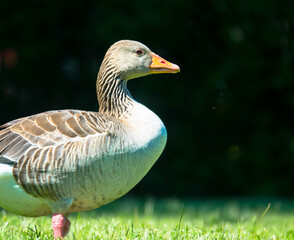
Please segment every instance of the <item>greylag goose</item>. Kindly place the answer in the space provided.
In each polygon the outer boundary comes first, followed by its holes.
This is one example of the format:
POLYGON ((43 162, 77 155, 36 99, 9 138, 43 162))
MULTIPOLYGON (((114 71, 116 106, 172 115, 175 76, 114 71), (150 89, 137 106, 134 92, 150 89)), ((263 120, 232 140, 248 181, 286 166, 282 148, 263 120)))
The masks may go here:
POLYGON ((134 99, 127 88, 127 80, 155 73, 176 73, 180 71, 178 66, 167 61, 150 51, 148 47, 136 41, 122 40, 112 45, 106 53, 98 74, 96 87, 99 106, 99 112, 93 112, 74 110, 66 110, 50 111, 15 120, 0 126, 0 207, 15 214, 32 217, 42 216, 52 214, 52 226, 55 238, 64 238, 68 233, 71 224, 67 218, 71 212, 84 211, 94 209, 106 204, 120 197, 128 192, 142 179, 162 153, 166 143, 167 133, 164 125, 157 115, 134 99))

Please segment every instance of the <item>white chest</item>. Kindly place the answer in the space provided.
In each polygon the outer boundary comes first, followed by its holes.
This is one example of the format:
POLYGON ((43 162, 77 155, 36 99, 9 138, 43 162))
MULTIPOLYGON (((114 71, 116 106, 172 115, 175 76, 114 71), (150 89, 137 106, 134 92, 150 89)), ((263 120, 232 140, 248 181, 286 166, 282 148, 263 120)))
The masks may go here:
MULTIPOLYGON (((166 144, 167 134, 165 127, 161 120, 151 111, 147 108, 137 102, 131 113, 131 117, 127 118, 124 123, 124 130, 119 132, 114 132, 114 137, 110 136, 108 140, 104 140, 103 151, 103 157, 100 153, 91 161, 96 162, 88 174, 89 178, 89 186, 86 182, 81 186, 87 186, 89 194, 85 193, 76 198, 79 200, 73 204, 71 211, 80 211, 79 206, 82 202, 90 209, 107 203, 114 200, 123 195, 133 188, 147 173, 161 154, 166 144), (83 196, 89 196, 90 193, 95 201, 90 200, 86 197, 84 200, 83 196), (95 174, 95 182, 92 181, 94 177, 95 174)), ((99 151, 100 142, 97 143, 97 150, 99 151)))
POLYGON ((130 135, 134 138, 134 144, 139 148, 143 150, 149 150, 158 151, 162 152, 165 146, 167 138, 167 134, 166 129, 163 123, 158 116, 146 107, 139 103, 136 103, 133 109, 131 115, 126 122, 126 126, 128 126, 130 135))

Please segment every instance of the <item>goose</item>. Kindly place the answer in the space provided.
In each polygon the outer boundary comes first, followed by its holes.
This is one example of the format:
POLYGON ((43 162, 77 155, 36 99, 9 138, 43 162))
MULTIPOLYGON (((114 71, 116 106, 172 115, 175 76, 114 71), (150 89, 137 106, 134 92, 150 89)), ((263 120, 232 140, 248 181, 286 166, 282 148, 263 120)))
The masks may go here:
POLYGON ((94 112, 75 110, 62 110, 50 111, 14 120, 0 126, 0 207, 15 214, 30 217, 36 217, 52 214, 52 226, 54 238, 63 238, 68 234, 70 227, 69 214, 73 212, 85 211, 97 208, 117 199, 132 189, 147 173, 162 153, 166 144, 167 134, 165 126, 157 115, 133 98, 127 87, 128 80, 150 74, 167 73, 176 73, 181 70, 178 66, 165 60, 151 51, 148 47, 137 41, 122 40, 113 44, 107 51, 100 68, 97 78, 96 87, 99 106, 99 112, 94 112))

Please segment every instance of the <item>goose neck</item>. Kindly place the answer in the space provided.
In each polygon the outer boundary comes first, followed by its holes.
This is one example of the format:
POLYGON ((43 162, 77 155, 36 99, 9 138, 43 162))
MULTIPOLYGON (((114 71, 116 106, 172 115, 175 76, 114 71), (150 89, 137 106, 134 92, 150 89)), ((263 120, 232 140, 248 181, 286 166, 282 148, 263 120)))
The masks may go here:
POLYGON ((113 116, 117 118, 125 117, 128 113, 128 109, 133 105, 134 100, 127 88, 127 82, 122 78, 120 74, 116 73, 114 69, 109 69, 109 71, 100 71, 98 75, 97 82, 97 95, 99 106, 99 112, 113 116))

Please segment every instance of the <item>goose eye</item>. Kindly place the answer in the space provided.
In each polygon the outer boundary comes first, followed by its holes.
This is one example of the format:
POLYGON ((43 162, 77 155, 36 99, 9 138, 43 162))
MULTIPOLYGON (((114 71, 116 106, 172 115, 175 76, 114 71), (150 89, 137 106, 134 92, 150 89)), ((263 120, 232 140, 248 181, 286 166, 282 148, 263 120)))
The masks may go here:
POLYGON ((143 50, 139 49, 134 52, 138 55, 142 55, 144 53, 143 50))

